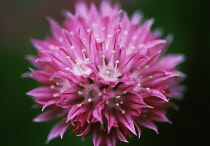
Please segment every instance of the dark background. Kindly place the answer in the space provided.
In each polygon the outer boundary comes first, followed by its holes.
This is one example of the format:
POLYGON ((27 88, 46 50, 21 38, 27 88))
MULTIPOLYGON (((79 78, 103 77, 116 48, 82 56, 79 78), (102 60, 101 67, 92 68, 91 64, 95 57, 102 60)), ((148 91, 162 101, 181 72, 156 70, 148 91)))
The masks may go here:
MULTIPOLYGON (((209 93, 210 89, 210 13, 210 1, 201 1, 179 0, 175 1, 163 0, 122 0, 123 9, 127 10, 130 15, 137 9, 143 12, 145 18, 155 18, 153 29, 159 27, 163 29, 165 36, 170 33, 175 37, 167 53, 181 53, 186 55, 186 61, 180 66, 180 70, 187 74, 187 78, 183 83, 187 88, 183 100, 176 102, 180 108, 179 111, 169 110, 168 118, 174 123, 172 125, 165 123, 158 123, 159 131, 159 135, 150 130, 144 129, 140 140, 134 137, 129 139, 130 144, 125 144, 118 141, 118 145, 171 146, 179 146, 194 145, 203 146, 210 145, 210 97, 209 93)), ((46 20, 46 16, 51 16, 60 22, 64 19, 60 12, 64 9, 73 10, 72 0, 0 0, 0 74, 0 86, 1 84, 0 93, 0 145, 5 146, 45 146, 45 141, 47 137, 48 133, 55 121, 46 123, 33 123, 32 119, 39 114, 41 110, 32 108, 33 102, 31 98, 25 95, 26 92, 38 86, 37 82, 31 79, 25 78, 21 78, 21 74, 27 72, 30 65, 25 56, 29 54, 36 54, 36 51, 30 43, 30 38, 35 38, 42 39, 50 33, 48 24, 46 20)), ((87 146, 92 145, 91 137, 88 137, 84 142, 78 137, 74 135, 65 134, 63 141, 58 138, 51 141, 48 146, 62 145, 77 146, 82 145, 87 146)))

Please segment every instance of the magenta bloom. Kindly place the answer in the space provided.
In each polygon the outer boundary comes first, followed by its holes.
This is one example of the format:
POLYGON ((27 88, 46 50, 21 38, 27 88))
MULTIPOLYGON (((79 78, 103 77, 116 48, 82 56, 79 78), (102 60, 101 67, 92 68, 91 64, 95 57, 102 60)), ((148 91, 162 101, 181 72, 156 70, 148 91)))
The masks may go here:
POLYGON ((149 20, 142 22, 141 16, 138 12, 133 15, 131 19, 121 10, 118 5, 111 6, 108 2, 102 2, 100 6, 99 11, 93 3, 89 8, 85 3, 78 3, 76 6, 76 14, 65 13, 67 18, 62 27, 57 24, 54 20, 49 19, 52 31, 52 37, 47 37, 44 41, 36 40, 32 40, 33 44, 38 50, 39 57, 28 57, 38 70, 31 69, 30 76, 41 82, 42 86, 27 93, 28 95, 32 96, 36 103, 45 111, 33 120, 37 122, 41 122, 59 118, 60 120, 53 128, 48 137, 48 141, 58 136, 62 138, 66 130, 71 127, 73 128, 72 133, 76 133, 83 138, 89 134, 92 134, 94 146, 115 146, 117 139, 121 141, 127 142, 126 138, 133 135, 141 136, 141 127, 146 127, 151 129, 158 133, 157 127, 153 122, 170 122, 166 116, 166 109, 172 106, 168 99, 181 98, 182 87, 177 85, 184 76, 181 72, 175 70, 176 65, 183 61, 183 56, 179 55, 174 55, 162 56, 170 40, 169 38, 165 40, 159 39, 161 33, 158 31, 151 32, 150 30, 153 20, 149 20))

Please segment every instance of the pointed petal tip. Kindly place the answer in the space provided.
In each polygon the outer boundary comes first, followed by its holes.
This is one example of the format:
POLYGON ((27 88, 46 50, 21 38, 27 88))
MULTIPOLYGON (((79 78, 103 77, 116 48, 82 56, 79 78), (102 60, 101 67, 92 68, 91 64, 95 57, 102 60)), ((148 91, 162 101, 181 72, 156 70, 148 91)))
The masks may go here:
POLYGON ((37 39, 31 38, 30 41, 33 45, 34 43, 36 40, 37 39))
POLYGON ((32 94, 31 94, 33 90, 30 91, 25 93, 27 94, 25 95, 32 96, 32 94))
POLYGON ((169 44, 173 41, 174 35, 172 34, 168 34, 166 38, 168 44, 169 44))
POLYGON ((62 15, 66 17, 68 17, 68 16, 71 12, 65 9, 63 10, 61 10, 62 15))
POLYGON ((66 123, 68 123, 70 120, 68 117, 65 122, 66 123))
POLYGON ((42 108, 42 113, 44 110, 48 105, 44 105, 42 108))
POLYGON ((150 128, 157 134, 159 134, 158 128, 156 127, 152 127, 154 128, 150 128))
POLYGON ((38 118, 37 117, 33 119, 33 122, 43 122, 38 118))
POLYGON ((47 18, 48 22, 53 23, 56 21, 50 16, 46 16, 46 20, 47 18))
POLYGON ((62 133, 60 133, 60 138, 63 139, 64 134, 62 133))
POLYGON ((172 121, 169 120, 167 121, 166 122, 172 125, 174 123, 172 121))
POLYGON ((49 144, 49 142, 54 138, 50 138, 48 135, 47 141, 46 139, 45 144, 49 144))
POLYGON ((47 141, 46 139, 45 144, 49 144, 50 141, 54 138, 56 137, 53 137, 49 135, 48 134, 47 141))
POLYGON ((124 140, 123 141, 123 142, 128 143, 130 142, 126 139, 124 140))
POLYGON ((31 73, 29 72, 25 73, 24 72, 21 76, 21 78, 31 77, 31 73))

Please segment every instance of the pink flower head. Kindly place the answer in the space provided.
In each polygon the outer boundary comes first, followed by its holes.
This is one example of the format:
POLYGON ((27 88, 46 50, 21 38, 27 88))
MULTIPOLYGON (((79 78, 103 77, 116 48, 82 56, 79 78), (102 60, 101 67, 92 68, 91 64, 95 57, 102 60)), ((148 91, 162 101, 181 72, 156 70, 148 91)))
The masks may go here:
POLYGON ((42 109, 46 111, 33 120, 39 122, 48 121, 57 118, 61 120, 52 129, 48 137, 48 141, 58 136, 62 138, 66 130, 71 127, 73 128, 72 133, 76 133, 83 138, 89 134, 92 134, 94 146, 115 146, 117 139, 121 141, 127 142, 126 137, 136 135, 140 137, 141 133, 141 127, 146 127, 158 132, 157 128, 154 122, 170 122, 166 116, 166 109, 171 106, 169 99, 181 97, 182 88, 178 84, 184 75, 174 68, 184 59, 182 55, 176 55, 162 56, 170 40, 169 38, 165 40, 159 39, 161 33, 158 31, 151 32, 150 30, 153 20, 148 20, 143 22, 140 14, 137 11, 131 18, 116 5, 111 6, 108 2, 101 2, 99 9, 93 4, 89 6, 81 2, 76 4, 76 13, 64 12, 67 18, 62 27, 58 25, 55 21, 49 18, 52 31, 52 37, 47 37, 44 41, 36 40, 32 40, 33 45, 38 49, 39 57, 28 57, 38 70, 31 69, 30 76, 41 82, 42 86, 33 90, 28 93, 42 109))

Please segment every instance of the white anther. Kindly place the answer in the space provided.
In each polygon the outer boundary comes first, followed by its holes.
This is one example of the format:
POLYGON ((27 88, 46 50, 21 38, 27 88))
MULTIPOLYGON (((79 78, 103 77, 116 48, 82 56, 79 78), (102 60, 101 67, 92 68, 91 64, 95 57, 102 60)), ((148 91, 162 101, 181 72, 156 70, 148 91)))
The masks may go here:
POLYGON ((80 91, 78 91, 78 94, 80 95, 84 94, 80 91))
POLYGON ((66 56, 66 59, 70 59, 70 56, 66 56))
POLYGON ((58 94, 56 92, 54 95, 53 93, 53 97, 58 97, 58 94))
POLYGON ((92 87, 93 87, 94 84, 89 85, 92 87))
POLYGON ((64 39, 61 37, 60 36, 58 40, 60 40, 58 41, 62 43, 63 41, 64 43, 64 39))
POLYGON ((54 49, 56 47, 52 44, 50 44, 49 47, 50 49, 54 49))
POLYGON ((102 93, 98 93, 98 96, 102 96, 102 93))
POLYGON ((117 75, 118 77, 122 75, 123 74, 119 73, 117 75))
POLYGON ((110 74, 111 72, 112 71, 108 70, 107 69, 106 74, 110 74))
POLYGON ((97 26, 97 23, 93 22, 95 23, 92 23, 92 26, 95 27, 97 26))
POLYGON ((95 40, 100 41, 100 39, 98 38, 95 40))
POLYGON ((140 48, 144 48, 146 46, 144 44, 140 44, 139 46, 140 48))
POLYGON ((110 34, 106 37, 111 38, 113 36, 110 34))
POLYGON ((107 29, 104 27, 103 26, 102 31, 105 31, 107 29))
POLYGON ((121 96, 116 96, 116 99, 120 99, 121 96))
POLYGON ((125 35, 129 34, 128 33, 128 31, 126 30, 122 33, 125 35))
POLYGON ((105 55, 100 56, 103 58, 105 58, 105 55))
POLYGON ((120 101, 120 104, 123 104, 123 101, 120 101))
POLYGON ((82 53, 84 53, 86 50, 87 49, 82 49, 82 53))
POLYGON ((79 83, 79 86, 83 86, 83 84, 81 83, 79 83))
POLYGON ((133 40, 136 40, 137 38, 137 36, 135 36, 134 35, 133 40))
POLYGON ((140 67, 137 67, 137 70, 140 70, 140 67))
POLYGON ((145 89, 149 91, 151 89, 148 87, 145 89))
POLYGON ((91 102, 93 100, 90 98, 89 97, 88 102, 91 102))
POLYGON ((154 77, 152 76, 147 77, 150 79, 151 79, 154 77))
POLYGON ((53 85, 51 85, 50 88, 53 89, 56 87, 53 85))
POLYGON ((92 30, 88 29, 85 31, 89 32, 92 30))
POLYGON ((68 71, 71 69, 68 67, 66 67, 65 70, 68 71))
POLYGON ((99 69, 102 67, 99 65, 96 67, 99 69))
POLYGON ((112 52, 111 50, 111 54, 114 54, 115 53, 114 49, 112 52))
POLYGON ((109 101, 107 99, 106 104, 109 104, 109 101))
POLYGON ((55 46, 55 50, 59 50, 59 47, 57 46, 55 46))
POLYGON ((147 65, 143 68, 148 69, 149 67, 149 65, 147 65))
POLYGON ((72 51, 73 50, 76 48, 73 46, 70 47, 72 51))
POLYGON ((119 103, 115 103, 117 104, 115 105, 119 107, 119 103))
POLYGON ((125 114, 125 110, 122 110, 122 114, 125 114))
POLYGON ((91 59, 88 58, 86 58, 85 61, 87 62, 91 59))
POLYGON ((77 104, 77 107, 81 107, 83 105, 81 104, 77 104))
POLYGON ((115 63, 118 64, 119 62, 119 60, 116 60, 115 63))
POLYGON ((141 87, 141 84, 139 82, 137 86, 140 87, 141 87))
POLYGON ((135 48, 135 46, 133 46, 130 48, 134 50, 135 48))
POLYGON ((60 85, 60 83, 56 82, 56 85, 60 85))
POLYGON ((127 92, 128 91, 123 91, 123 94, 126 94, 127 92))

